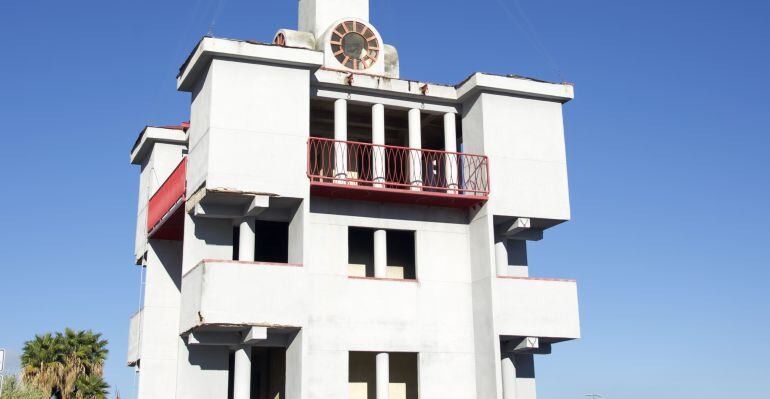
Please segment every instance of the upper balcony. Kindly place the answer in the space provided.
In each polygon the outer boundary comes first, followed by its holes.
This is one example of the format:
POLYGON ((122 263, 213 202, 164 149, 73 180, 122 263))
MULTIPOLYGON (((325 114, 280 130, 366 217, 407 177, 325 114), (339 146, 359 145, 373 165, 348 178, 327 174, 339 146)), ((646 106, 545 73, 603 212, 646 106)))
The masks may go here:
POLYGON ((186 184, 187 158, 185 157, 174 170, 149 200, 147 218, 147 228, 148 238, 167 240, 181 240, 183 235, 184 215, 184 206, 186 190, 186 184))
POLYGON ((487 200, 489 193, 489 162, 486 156, 471 154, 337 140, 311 137, 308 142, 308 155, 307 174, 310 180, 311 194, 339 198, 463 208, 467 208, 487 200))

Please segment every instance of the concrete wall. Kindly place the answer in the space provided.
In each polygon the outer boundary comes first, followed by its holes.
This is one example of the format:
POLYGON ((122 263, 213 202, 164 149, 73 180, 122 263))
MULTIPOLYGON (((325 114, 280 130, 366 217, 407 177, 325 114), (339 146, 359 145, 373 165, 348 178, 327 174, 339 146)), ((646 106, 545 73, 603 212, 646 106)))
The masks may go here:
POLYGON ((148 247, 148 253, 146 263, 146 279, 144 301, 140 326, 140 345, 139 356, 140 362, 138 392, 138 398, 174 398, 176 376, 178 331, 180 307, 181 261, 182 247, 181 242, 150 240, 148 247))
POLYGON ((229 349, 224 346, 196 346, 186 344, 183 339, 179 337, 178 341, 179 357, 177 370, 176 399, 223 399, 227 398, 229 366, 229 349))
MULTIPOLYGON (((183 151, 187 146, 183 144, 175 144, 158 142, 151 145, 149 155, 142 159, 140 166, 138 205, 135 241, 135 259, 140 259, 146 251, 147 241, 147 209, 149 200, 170 175, 179 164, 183 157, 183 151)), ((148 127, 148 130, 162 131, 163 129, 148 127)), ((153 133, 159 135, 162 133, 153 133)))
POLYGON ((499 278, 494 281, 495 317, 496 327, 500 335, 543 337, 574 339, 580 338, 579 315, 576 283, 572 281, 555 281, 532 279, 499 278))
POLYGON ((227 60, 213 59, 205 76, 194 88, 191 112, 189 194, 205 182, 207 189, 273 194, 287 197, 302 198, 306 195, 308 184, 306 177, 306 142, 309 135, 309 98, 310 72, 306 69, 227 60))
POLYGON ((238 262, 220 262, 212 261, 199 265, 184 277, 184 290, 182 294, 182 302, 180 331, 184 332, 200 325, 232 324, 239 325, 276 326, 294 326, 298 327, 306 325, 308 307, 308 298, 302 294, 308 291, 307 277, 302 267, 269 265, 238 262))
POLYGON ((464 105, 463 124, 464 151, 487 155, 490 160, 492 181, 489 205, 494 215, 525 217, 559 220, 569 220, 570 212, 562 108, 560 102, 489 93, 482 93, 466 101, 464 105))

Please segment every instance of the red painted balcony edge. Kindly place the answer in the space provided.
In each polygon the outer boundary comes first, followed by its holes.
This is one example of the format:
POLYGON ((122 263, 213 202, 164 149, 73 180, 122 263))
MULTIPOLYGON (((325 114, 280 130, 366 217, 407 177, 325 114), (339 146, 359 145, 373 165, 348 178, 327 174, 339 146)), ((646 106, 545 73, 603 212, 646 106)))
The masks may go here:
MULTIPOLYGON (((170 220, 174 219, 185 200, 186 188, 186 173, 187 157, 184 157, 181 161, 150 199, 148 203, 147 222, 147 230, 149 238, 156 237, 170 220)), ((171 231, 163 232, 164 239, 181 239, 181 233, 176 225, 171 231)))

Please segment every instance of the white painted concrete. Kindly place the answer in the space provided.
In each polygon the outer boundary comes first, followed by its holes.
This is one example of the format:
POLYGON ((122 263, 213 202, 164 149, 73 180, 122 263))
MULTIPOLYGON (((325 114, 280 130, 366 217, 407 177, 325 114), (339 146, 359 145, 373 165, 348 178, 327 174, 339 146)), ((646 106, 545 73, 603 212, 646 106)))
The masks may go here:
POLYGON ((501 373, 502 385, 503 399, 517 399, 516 390, 516 369, 512 356, 504 356, 501 361, 501 373))
MULTIPOLYGON (((372 143, 380 146, 385 145, 385 109, 383 104, 374 104, 372 107, 372 143)), ((372 177, 375 182, 383 182, 386 177, 386 166, 385 149, 382 147, 374 147, 372 155, 372 177)), ((384 187, 384 184, 375 184, 375 187, 384 187)))
POLYGON ((387 231, 383 229, 374 230, 374 273, 376 278, 387 278, 387 231))
POLYGON ((233 399, 251 399, 251 391, 252 355, 250 346, 242 346, 237 348, 234 353, 233 388, 233 399))
POLYGON ((248 262, 255 260, 256 241, 255 230, 255 225, 256 219, 252 217, 242 219, 239 225, 239 244, 238 248, 239 260, 248 262))
POLYGON ((387 353, 378 353, 376 356, 376 399, 390 399, 390 355, 387 353))
MULTIPOLYGON (((408 137, 409 148, 422 149, 421 111, 418 109, 410 109, 408 113, 408 126, 409 128, 408 137)), ((420 190, 418 187, 422 185, 422 160, 420 151, 411 151, 410 154, 409 164, 410 182, 413 187, 413 190, 420 190)))
MULTIPOLYGON (((451 153, 457 152, 457 141, 456 118, 456 114, 452 113, 445 113, 443 118, 444 124, 444 150, 451 153)), ((445 175, 447 187, 453 188, 447 191, 450 194, 456 194, 458 190, 452 190, 458 188, 459 170, 459 165, 461 164, 457 156, 453 154, 447 154, 445 162, 445 175)))
MULTIPOLYGON (((334 104, 334 139, 340 141, 347 141, 348 130, 347 109, 347 101, 343 99, 337 99, 334 104)), ((334 146, 335 166, 334 177, 341 179, 346 179, 348 168, 348 153, 347 144, 343 143, 335 143, 334 146)))
MULTIPOLYGON (((246 213, 217 218, 185 214, 183 244, 178 242, 174 260, 148 271, 147 302, 143 311, 141 337, 140 398, 225 399, 228 391, 229 347, 187 344, 187 334, 262 327, 270 333, 293 331, 292 337, 281 344, 286 348, 286 399, 344 398, 348 393, 348 356, 351 351, 385 354, 417 354, 420 398, 465 399, 510 399, 510 381, 502 378, 514 368, 516 399, 535 398, 534 363, 531 356, 505 364, 500 347, 501 336, 572 339, 580 337, 576 284, 570 281, 523 279, 538 268, 526 261, 526 243, 496 245, 495 219, 527 218, 543 229, 570 218, 562 104, 572 98, 572 87, 515 78, 477 74, 458 86, 428 84, 428 92, 420 91, 425 83, 357 74, 318 68, 325 63, 323 52, 206 37, 195 50, 178 79, 179 89, 192 92, 190 126, 184 142, 140 144, 142 169, 137 231, 142 232, 143 199, 154 189, 149 178, 152 163, 166 174, 188 149, 188 197, 204 189, 222 194, 224 206, 253 195, 270 197, 265 210, 254 218, 289 218, 288 264, 250 263, 255 249, 241 239, 239 262, 233 262, 233 228, 246 213), (456 135, 462 131, 463 151, 490 156, 492 182, 489 201, 471 210, 311 197, 306 170, 311 98, 334 100, 334 138, 348 140, 348 127, 362 122, 348 119, 348 104, 371 106, 372 143, 383 144, 393 139, 384 110, 400 112, 408 118, 408 146, 419 149, 426 133, 426 143, 442 143, 447 151, 456 151, 456 135), (375 277, 387 277, 387 230, 412 231, 417 281, 348 278, 348 230, 351 226, 375 229, 375 277), (422 127, 422 112, 444 120, 443 132, 422 127), (280 201, 297 201, 296 212, 277 211, 280 201)), ((340 18, 368 18, 368 2, 361 0, 301 1, 301 29, 318 33, 340 18), (342 3, 354 4, 341 11, 342 3)), ((406 177, 422 190, 421 159, 417 156, 406 177)), ((147 255, 148 265, 163 244, 137 245, 137 260, 147 255)), ((347 148, 339 150, 335 173, 347 174, 347 148)), ((374 169, 393 166, 373 155, 374 169)), ((240 237, 254 237, 253 224, 240 237)))
POLYGON ((369 17, 369 0, 299 0, 299 15, 298 24, 299 30, 304 31, 311 32, 318 36, 327 30, 336 21, 343 18, 350 18, 368 21, 369 17))

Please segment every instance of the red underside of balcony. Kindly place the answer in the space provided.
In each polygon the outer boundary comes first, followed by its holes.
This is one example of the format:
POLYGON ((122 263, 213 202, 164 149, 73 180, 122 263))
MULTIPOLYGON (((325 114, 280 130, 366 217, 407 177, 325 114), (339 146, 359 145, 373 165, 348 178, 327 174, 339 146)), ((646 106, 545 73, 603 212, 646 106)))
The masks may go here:
POLYGON ((186 188, 186 164, 187 158, 184 158, 168 178, 160 187, 149 201, 148 206, 148 217, 147 224, 148 238, 164 240, 182 240, 183 236, 185 196, 186 188))
POLYGON ((488 200, 487 196, 449 194, 445 193, 428 191, 414 191, 405 189, 377 188, 369 186, 360 186, 319 182, 311 182, 311 195, 343 199, 423 205, 430 206, 461 208, 468 208, 488 200))

